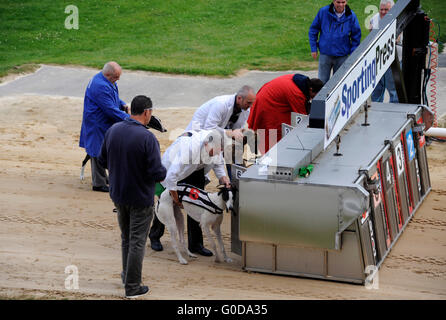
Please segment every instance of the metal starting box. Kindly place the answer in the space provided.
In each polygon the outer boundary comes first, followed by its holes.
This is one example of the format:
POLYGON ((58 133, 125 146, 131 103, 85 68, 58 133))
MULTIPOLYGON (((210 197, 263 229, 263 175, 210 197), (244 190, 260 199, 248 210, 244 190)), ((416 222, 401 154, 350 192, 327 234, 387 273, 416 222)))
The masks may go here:
POLYGON ((292 114, 290 123, 282 126, 283 138, 262 157, 259 162, 245 170, 239 168, 232 180, 239 186, 239 197, 236 201, 236 215, 231 218, 232 250, 237 253, 241 251, 243 268, 247 270, 343 281, 355 283, 367 283, 374 275, 416 211, 431 189, 423 132, 432 125, 432 113, 421 99, 427 93, 422 91, 423 74, 429 36, 429 18, 421 9, 420 0, 399 0, 379 23, 379 28, 372 31, 329 80, 312 100, 309 117, 292 114), (370 103, 370 97, 387 70, 392 71, 399 103, 370 103), (402 58, 397 53, 397 39, 404 32, 402 58))
POLYGON ((364 283, 370 271, 377 270, 415 212, 431 189, 423 132, 425 116, 429 110, 421 105, 373 103, 367 111, 367 118, 364 110, 358 112, 352 120, 339 134, 341 143, 339 149, 334 142, 323 152, 324 130, 301 125, 296 126, 261 159, 269 159, 266 165, 261 162, 239 172, 233 179, 238 179, 239 193, 237 217, 233 217, 233 231, 238 230, 237 251, 241 249, 243 269, 252 271, 327 279, 357 283, 364 283), (313 169, 307 177, 298 176, 298 168, 312 163, 313 169))

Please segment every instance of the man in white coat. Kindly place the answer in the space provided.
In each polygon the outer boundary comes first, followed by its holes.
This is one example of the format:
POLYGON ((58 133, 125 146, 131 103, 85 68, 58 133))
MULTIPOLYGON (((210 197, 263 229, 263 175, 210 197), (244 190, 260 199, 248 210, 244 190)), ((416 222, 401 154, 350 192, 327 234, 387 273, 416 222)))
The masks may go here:
MULTIPOLYGON (((166 178, 161 183, 162 188, 168 190, 172 198, 175 207, 174 210, 179 210, 182 206, 177 193, 178 188, 177 183, 185 183, 201 189, 205 188, 205 175, 212 169, 220 182, 230 188, 230 181, 227 175, 224 167, 225 163, 222 154, 223 136, 220 130, 213 130, 187 131, 176 139, 172 145, 167 148, 162 158, 162 164, 167 170, 166 178)), ((198 222, 187 216, 187 222, 188 244, 189 251, 205 256, 212 256, 212 252, 207 249, 203 246, 203 238, 201 228, 198 222)), ((155 216, 150 231, 149 236, 151 243, 151 248, 156 251, 163 250, 160 239, 164 232, 164 226, 155 216)))
POLYGON ((252 87, 245 85, 235 94, 218 96, 208 101, 199 107, 194 114, 191 121, 185 130, 216 129, 225 132, 228 137, 232 137, 240 142, 243 138, 242 129, 246 122, 249 116, 249 111, 255 100, 256 95, 252 87))
MULTIPOLYGON (((256 96, 253 88, 247 85, 243 85, 236 94, 218 96, 208 101, 199 107, 194 114, 191 121, 185 130, 216 129, 225 134, 229 138, 237 141, 243 143, 243 128, 249 116, 250 109, 255 100, 256 96)), ((243 155, 243 144, 235 145, 232 144, 228 145, 224 145, 225 157, 227 165, 228 175, 231 176, 231 169, 230 164, 240 159, 243 155)), ((206 176, 207 183, 209 181, 208 175, 206 176)))

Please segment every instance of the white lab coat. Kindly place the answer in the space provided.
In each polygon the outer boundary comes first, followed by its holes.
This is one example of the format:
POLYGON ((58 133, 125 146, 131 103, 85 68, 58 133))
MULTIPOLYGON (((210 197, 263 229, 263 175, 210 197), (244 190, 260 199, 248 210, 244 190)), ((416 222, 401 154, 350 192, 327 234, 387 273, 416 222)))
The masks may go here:
MULTIPOLYGON (((226 95, 218 96, 208 101, 199 107, 194 114, 192 119, 186 129, 186 131, 203 129, 207 130, 216 128, 221 132, 223 132, 233 112, 236 93, 231 95, 226 95)), ((231 129, 236 129, 243 128, 249 116, 249 110, 242 110, 238 119, 231 129)))
POLYGON ((207 154, 203 147, 205 139, 211 132, 211 130, 202 130, 198 131, 192 131, 192 137, 181 136, 176 139, 172 145, 170 145, 164 153, 162 159, 162 164, 167 170, 166 179, 160 183, 168 190, 177 190, 177 183, 190 175, 194 172, 203 168, 206 175, 212 168, 218 179, 226 175, 225 164, 222 153, 211 157, 207 154))

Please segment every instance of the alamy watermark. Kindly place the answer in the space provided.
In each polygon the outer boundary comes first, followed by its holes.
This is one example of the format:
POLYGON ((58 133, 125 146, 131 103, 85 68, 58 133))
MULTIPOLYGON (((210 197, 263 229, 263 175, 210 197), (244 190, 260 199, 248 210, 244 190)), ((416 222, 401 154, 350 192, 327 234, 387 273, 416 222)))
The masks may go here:
POLYGON ((77 266, 73 265, 67 265, 65 269, 65 274, 69 274, 68 275, 65 279, 65 288, 68 290, 78 290, 79 288, 79 277, 78 270, 77 266))
POLYGON ((370 29, 370 22, 371 20, 379 11, 378 7, 375 5, 369 5, 365 7, 364 12, 365 13, 369 15, 365 18, 364 23, 365 28, 368 30, 370 29))
POLYGON ((365 269, 365 271, 364 271, 367 276, 365 280, 365 285, 366 289, 373 289, 378 290, 379 288, 379 280, 378 267, 374 265, 368 265, 365 269))
POLYGON ((73 5, 69 5, 65 7, 65 14, 69 14, 66 18, 64 24, 65 28, 69 30, 73 29, 78 30, 79 28, 79 11, 77 6, 73 5))

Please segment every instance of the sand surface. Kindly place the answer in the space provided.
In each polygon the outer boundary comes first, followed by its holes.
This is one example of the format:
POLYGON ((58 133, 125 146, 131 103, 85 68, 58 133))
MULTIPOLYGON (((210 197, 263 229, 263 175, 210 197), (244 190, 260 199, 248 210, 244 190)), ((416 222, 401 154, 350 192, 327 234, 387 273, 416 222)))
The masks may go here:
MULTIPOLYGON (((0 97, 0 250, 0 298, 89 299, 122 299, 124 292, 121 283, 120 233, 113 205, 107 193, 91 192, 90 165, 87 166, 85 180, 79 181, 80 166, 85 154, 78 144, 82 113, 83 100, 78 98, 20 95, 0 97), (71 290, 65 288, 65 268, 71 265, 78 267, 79 289, 71 290)), ((368 289, 363 286, 319 280, 246 272, 241 269, 241 257, 230 252, 232 263, 215 263, 213 257, 200 257, 183 266, 179 264, 166 235, 162 239, 165 250, 157 253, 147 248, 143 268, 143 282, 152 288, 146 299, 446 299, 446 144, 433 143, 428 149, 432 191, 415 215, 379 270, 379 289, 368 289)), ((163 152, 170 143, 169 137, 175 137, 189 122, 193 109, 188 108, 155 109, 154 114, 159 116, 170 132, 164 134, 156 133, 163 152)), ((230 251, 230 217, 226 214, 222 228, 226 249, 230 251)), ((211 186, 216 184, 215 178, 211 186)))

